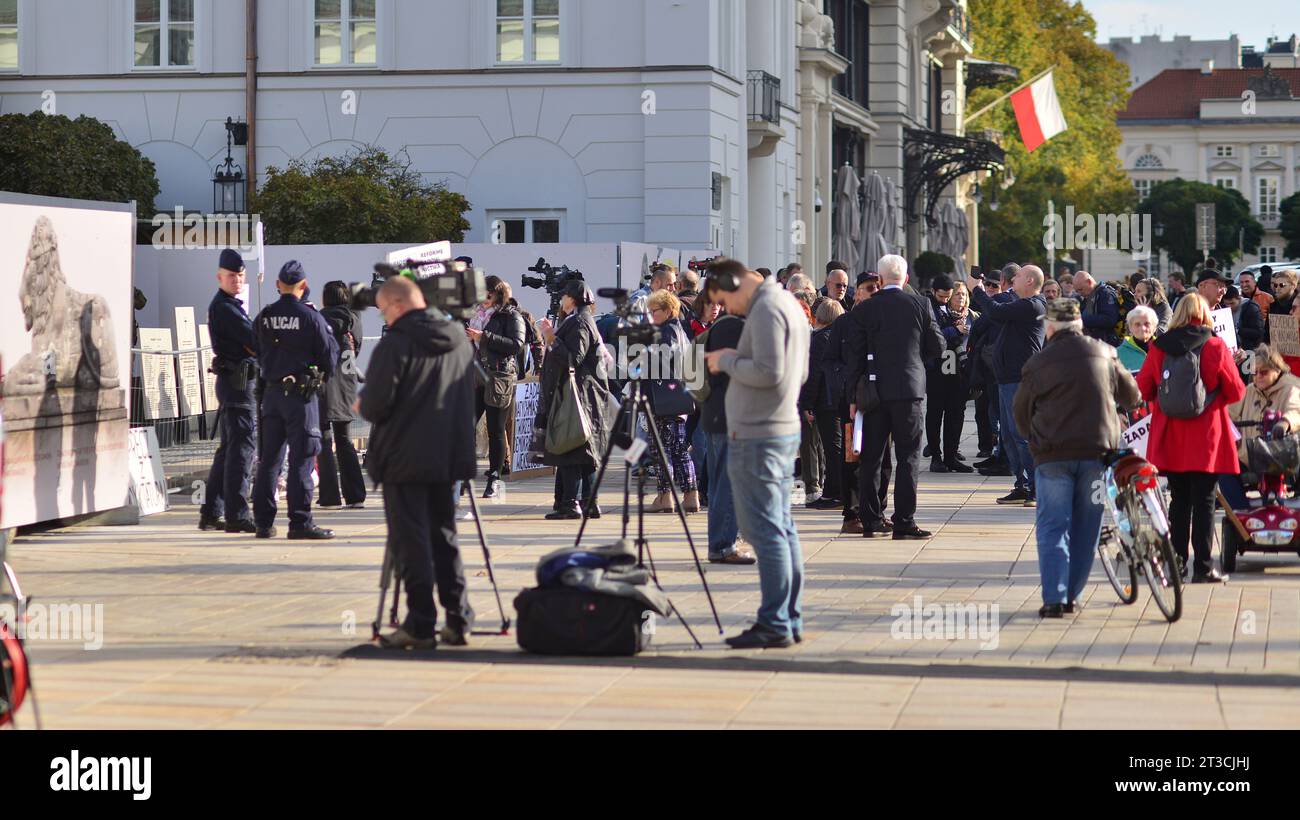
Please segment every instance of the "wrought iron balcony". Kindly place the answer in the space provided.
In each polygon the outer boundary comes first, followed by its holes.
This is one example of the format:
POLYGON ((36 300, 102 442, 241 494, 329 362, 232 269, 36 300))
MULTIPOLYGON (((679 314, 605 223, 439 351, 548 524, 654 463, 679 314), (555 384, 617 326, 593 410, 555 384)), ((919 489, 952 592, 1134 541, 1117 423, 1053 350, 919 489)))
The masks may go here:
POLYGON ((776 124, 780 123, 780 99, 781 83, 780 79, 762 70, 749 70, 748 75, 748 108, 750 120, 759 120, 776 124))
POLYGON ((1000 133, 993 131, 985 131, 982 138, 963 137, 918 129, 905 129, 905 190, 904 203, 909 219, 914 222, 924 216, 931 226, 936 224, 934 213, 939 198, 948 187, 961 176, 979 171, 997 171, 1003 168, 1005 161, 1005 152, 998 143, 1000 133))

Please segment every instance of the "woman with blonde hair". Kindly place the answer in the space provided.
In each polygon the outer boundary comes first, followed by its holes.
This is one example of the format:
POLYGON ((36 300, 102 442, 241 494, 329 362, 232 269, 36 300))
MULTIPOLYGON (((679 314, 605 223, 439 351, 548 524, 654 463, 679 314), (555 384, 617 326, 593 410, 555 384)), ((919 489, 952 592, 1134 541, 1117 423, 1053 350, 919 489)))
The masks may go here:
MULTIPOLYGON (((675 512, 670 485, 674 480, 683 495, 681 503, 685 512, 697 512, 701 509, 695 467, 688 451, 689 441, 686 436, 685 419, 689 412, 676 412, 680 408, 666 409, 661 403, 654 407, 656 424, 672 474, 658 476, 658 496, 645 512, 658 513, 670 513, 675 512)), ((647 300, 647 308, 652 322, 660 328, 659 347, 671 351, 671 357, 660 354, 661 369, 670 362, 676 365, 683 362, 688 354, 689 342, 679 320, 680 302, 674 293, 665 290, 651 292, 647 300)), ((652 405, 661 397, 666 401, 669 395, 687 396, 685 384, 675 373, 661 373, 651 389, 652 405)))
MULTIPOLYGON (((1136 379, 1143 398, 1152 407, 1147 458, 1168 479, 1170 492, 1170 533, 1173 547, 1187 567, 1189 538, 1195 554, 1192 583, 1221 583, 1225 578, 1212 565, 1211 546, 1216 480, 1219 475, 1241 473, 1228 407, 1242 399, 1246 392, 1230 349, 1212 333, 1212 322, 1208 305, 1198 293, 1188 291, 1178 302, 1168 331, 1152 343, 1136 379), (1168 416, 1160 400, 1165 380, 1180 372, 1174 360, 1185 363, 1194 354, 1206 403, 1199 415, 1168 416)), ((1165 400, 1186 397, 1189 386, 1171 384, 1165 400)))

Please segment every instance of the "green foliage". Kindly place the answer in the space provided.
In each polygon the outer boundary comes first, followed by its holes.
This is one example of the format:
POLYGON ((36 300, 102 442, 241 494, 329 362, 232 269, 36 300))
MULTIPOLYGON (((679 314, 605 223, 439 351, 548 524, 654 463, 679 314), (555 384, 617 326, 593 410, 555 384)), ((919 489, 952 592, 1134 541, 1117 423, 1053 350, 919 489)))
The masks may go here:
POLYGON ((916 258, 913 264, 912 269, 919 287, 925 287, 933 277, 939 274, 952 274, 955 270, 954 260, 949 256, 933 251, 924 251, 916 258))
POLYGON ((1196 203, 1214 203, 1216 219, 1215 248, 1208 253, 1226 265, 1243 253, 1237 246, 1244 240, 1244 252, 1255 253, 1264 234, 1263 226, 1251 216, 1249 204, 1239 191, 1177 178, 1156 184, 1148 197, 1138 208, 1138 212, 1152 215, 1153 226, 1164 225, 1163 235, 1155 237, 1154 248, 1166 250, 1172 259, 1186 271, 1191 271, 1203 260, 1204 254, 1197 248, 1196 203))
POLYGON ((278 244, 335 244, 461 242, 470 225, 463 215, 471 207, 466 198, 440 183, 429 183, 408 164, 371 145, 340 157, 323 157, 311 163, 292 161, 286 169, 268 168, 267 179, 255 197, 252 210, 260 215, 266 227, 266 242, 278 244))
MULTIPOLYGON (((1010 101, 1003 102, 968 126, 972 137, 985 128, 1003 131, 1008 165, 1017 177, 1013 187, 999 192, 1000 210, 992 211, 987 193, 980 211, 980 257, 989 266, 1000 266, 1008 262, 1041 263, 1046 252, 1042 241, 1049 198, 1060 213, 1071 204, 1077 213, 1119 214, 1132 211, 1137 198, 1117 156, 1122 139, 1115 116, 1128 105, 1128 71, 1113 54, 1095 42, 1096 23, 1080 2, 1064 0, 971 0, 970 7, 977 57, 1012 64, 1020 69, 1022 82, 1054 66, 1055 83, 1068 129, 1030 154, 1025 150, 1010 101)), ((975 112, 1015 86, 1008 84, 999 87, 976 89, 967 100, 966 111, 975 112)))
POLYGON ((137 215, 147 219, 154 213, 155 199, 160 191, 153 163, 128 143, 118 139, 111 127, 94 118, 83 116, 74 119, 37 112, 30 114, 9 114, 0 116, 0 190, 33 195, 113 202, 137 202, 137 215))
POLYGON ((1280 230, 1283 237, 1287 242, 1282 254, 1286 260, 1295 260, 1300 259, 1300 191, 1281 201, 1280 206, 1281 221, 1280 230))

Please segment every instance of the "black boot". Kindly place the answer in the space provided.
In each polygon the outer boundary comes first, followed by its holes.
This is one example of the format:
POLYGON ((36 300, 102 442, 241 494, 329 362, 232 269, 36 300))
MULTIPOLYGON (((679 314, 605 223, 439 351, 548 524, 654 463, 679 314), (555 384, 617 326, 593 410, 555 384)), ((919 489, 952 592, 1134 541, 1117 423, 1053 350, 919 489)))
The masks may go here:
POLYGON ((486 486, 481 498, 488 499, 496 497, 500 491, 500 480, 497 473, 490 471, 486 474, 486 486))

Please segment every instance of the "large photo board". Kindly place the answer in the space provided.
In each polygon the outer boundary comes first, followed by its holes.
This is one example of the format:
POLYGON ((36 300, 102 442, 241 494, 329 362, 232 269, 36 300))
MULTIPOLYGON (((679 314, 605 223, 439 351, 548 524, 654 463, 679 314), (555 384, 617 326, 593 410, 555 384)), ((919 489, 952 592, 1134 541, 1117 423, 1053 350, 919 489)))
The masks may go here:
POLYGON ((4 488, 0 527, 6 528, 119 508, 126 503, 128 492, 128 448, 132 282, 135 218, 133 205, 34 197, 0 192, 0 354, 3 358, 4 488))

